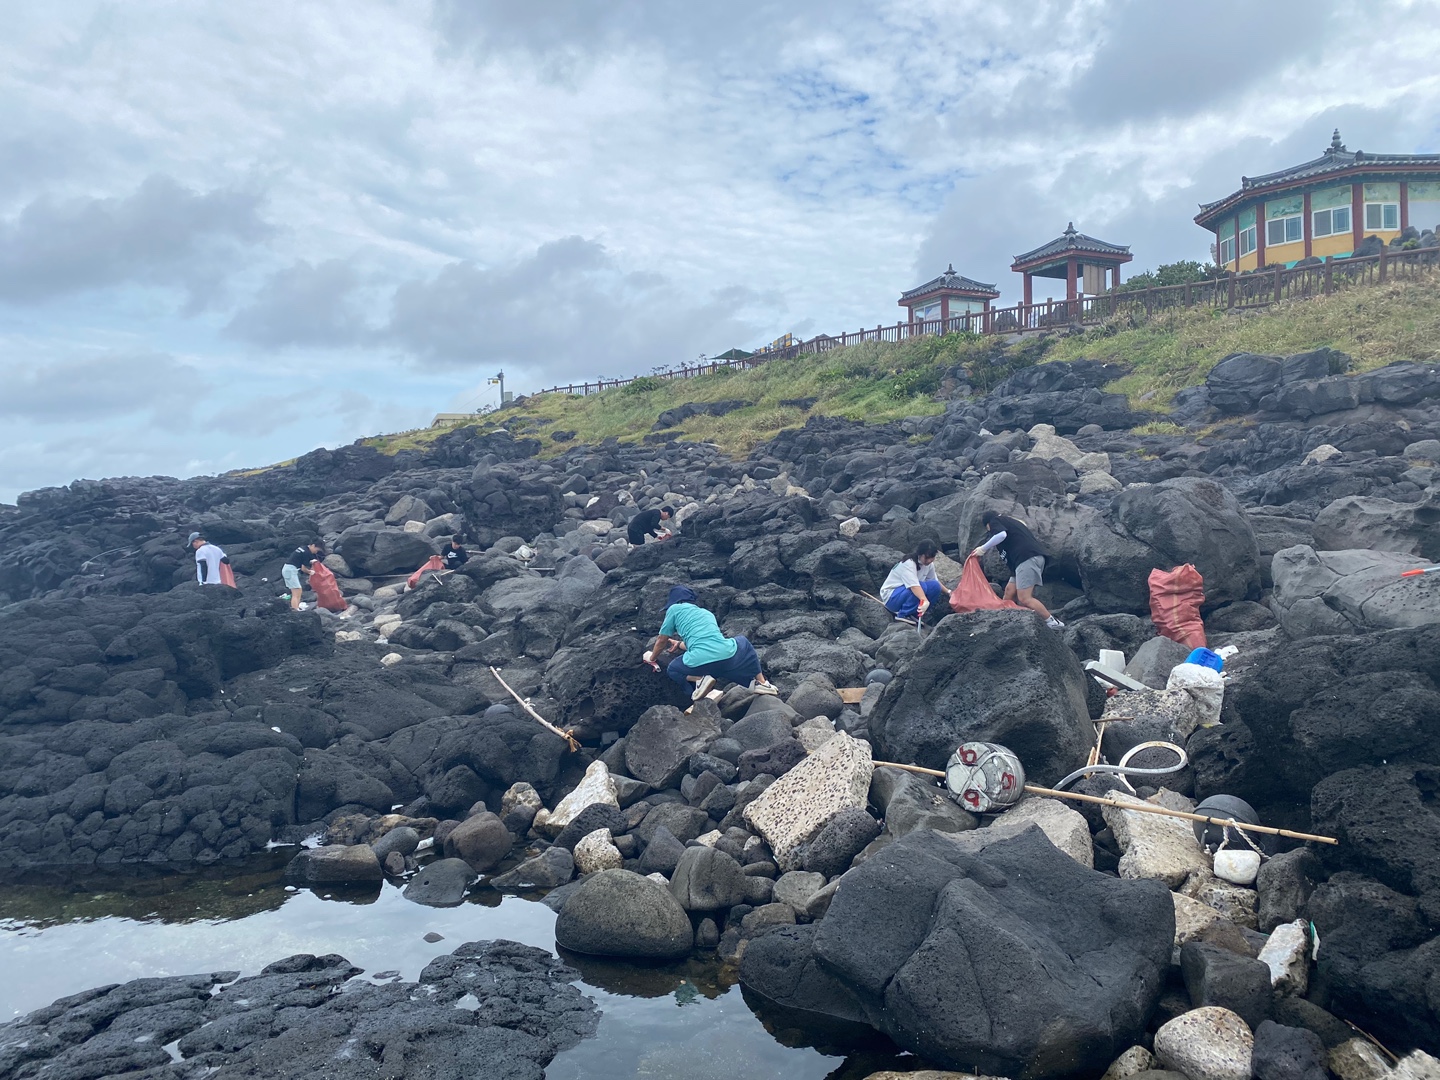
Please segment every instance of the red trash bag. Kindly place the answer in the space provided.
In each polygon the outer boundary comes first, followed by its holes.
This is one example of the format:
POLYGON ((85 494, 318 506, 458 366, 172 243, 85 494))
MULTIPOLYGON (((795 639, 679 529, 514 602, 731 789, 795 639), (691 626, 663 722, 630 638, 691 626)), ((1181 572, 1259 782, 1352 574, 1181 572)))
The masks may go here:
POLYGON ((443 557, 437 555, 433 555, 407 579, 407 588, 412 589, 417 587, 424 573, 431 571, 440 571, 445 569, 443 557))
POLYGON ((338 584, 332 571, 317 560, 312 566, 309 584, 317 599, 317 606, 333 612, 344 612, 348 606, 342 595, 338 584))
POLYGON ((1203 577, 1193 564, 1185 564, 1168 571, 1153 569, 1148 577, 1151 616, 1155 629, 1160 635, 1192 648, 1204 648, 1207 644, 1200 608, 1204 600, 1203 577))
POLYGON ((1021 610, 1021 606, 1013 602, 996 596, 982 568, 978 557, 971 554, 965 562, 960 580, 950 594, 949 601, 952 612, 959 613, 980 610, 1003 609, 1021 610))
POLYGON ((234 573, 230 564, 223 560, 219 565, 219 578, 222 585, 237 589, 234 573))

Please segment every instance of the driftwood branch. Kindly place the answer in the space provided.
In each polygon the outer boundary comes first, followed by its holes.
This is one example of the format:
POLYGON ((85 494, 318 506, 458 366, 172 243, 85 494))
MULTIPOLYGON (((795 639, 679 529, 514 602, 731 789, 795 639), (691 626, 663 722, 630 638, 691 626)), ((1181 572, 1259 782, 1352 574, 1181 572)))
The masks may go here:
POLYGON ((500 684, 530 716, 550 731, 565 740, 568 744, 571 752, 579 751, 580 745, 571 733, 560 729, 545 719, 530 705, 529 701, 523 698, 505 681, 496 667, 492 666, 488 669, 500 684))

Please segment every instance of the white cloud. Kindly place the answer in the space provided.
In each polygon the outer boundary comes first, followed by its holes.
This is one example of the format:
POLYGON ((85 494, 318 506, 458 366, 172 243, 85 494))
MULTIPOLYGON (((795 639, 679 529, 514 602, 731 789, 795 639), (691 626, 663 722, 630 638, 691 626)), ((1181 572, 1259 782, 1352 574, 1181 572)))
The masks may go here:
POLYGON ((1205 253, 1206 235, 1189 221, 1197 203, 1232 191, 1239 178, 1313 157, 1337 123, 1353 149, 1440 150, 1436 0, 1219 1, 1202 10, 1135 0, 1041 0, 1024 6, 948 0, 589 4, 577 0, 530 7, 491 0, 320 0, 306 5, 80 1, 67 6, 23 5, 9 16, 0 59, 0 340, 42 342, 45 364, 104 362, 87 405, 104 417, 70 429, 52 410, 55 373, 25 372, 0 460, 0 491, 69 479, 79 460, 93 473, 256 464, 427 418, 503 364, 511 387, 638 372, 797 330, 834 332, 896 319, 896 296, 949 263, 1016 296, 1009 258, 1057 234, 1067 223, 1135 248, 1135 269, 1205 253), (148 423, 185 370, 203 372, 194 421, 205 433, 203 453, 148 423))

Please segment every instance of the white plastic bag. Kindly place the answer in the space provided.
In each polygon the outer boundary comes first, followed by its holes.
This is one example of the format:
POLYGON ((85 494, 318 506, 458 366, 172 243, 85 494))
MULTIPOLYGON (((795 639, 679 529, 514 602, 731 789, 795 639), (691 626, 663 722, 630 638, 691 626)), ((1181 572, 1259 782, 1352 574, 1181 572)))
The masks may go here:
POLYGON ((1173 668, 1167 680, 1166 690, 1185 690, 1196 703, 1201 717, 1199 724, 1203 727, 1219 725, 1225 685, 1222 673, 1201 665, 1182 663, 1173 668))

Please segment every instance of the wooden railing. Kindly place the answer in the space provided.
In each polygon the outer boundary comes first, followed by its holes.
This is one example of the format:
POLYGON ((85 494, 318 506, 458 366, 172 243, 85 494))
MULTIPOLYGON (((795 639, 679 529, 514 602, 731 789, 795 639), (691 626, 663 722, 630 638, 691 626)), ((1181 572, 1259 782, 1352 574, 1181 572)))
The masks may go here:
POLYGON ((1257 309, 1289 299, 1328 295, 1343 286, 1381 284, 1389 280, 1410 280, 1432 275, 1440 264, 1440 248, 1401 251, 1382 250, 1379 255, 1328 259, 1323 264, 1265 269, 1179 285, 1153 287, 1140 290, 1116 290, 1071 301, 1054 300, 932 320, 905 322, 831 335, 823 335, 785 347, 762 350, 747 358, 686 364, 643 376, 558 385, 538 392, 586 395, 628 385, 640 378, 683 379, 730 370, 756 367, 768 361, 821 353, 866 342, 898 342, 912 338, 957 333, 982 335, 1013 334, 1096 325, 1122 314, 1153 314, 1173 309, 1199 307, 1220 310, 1257 309))

